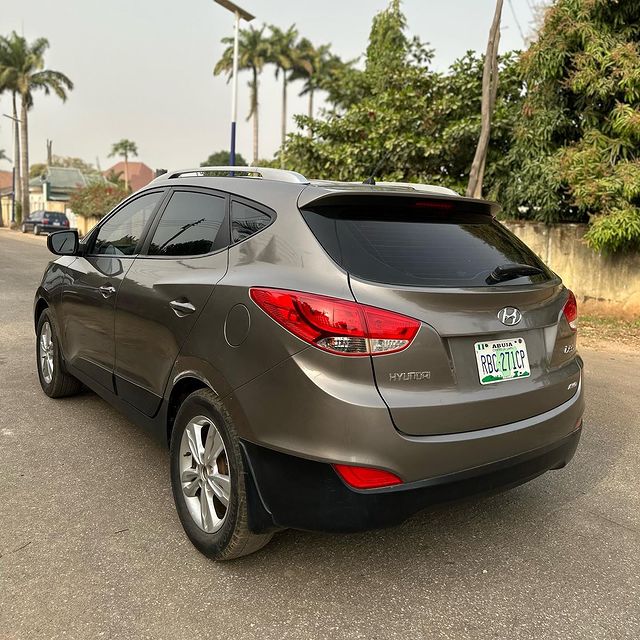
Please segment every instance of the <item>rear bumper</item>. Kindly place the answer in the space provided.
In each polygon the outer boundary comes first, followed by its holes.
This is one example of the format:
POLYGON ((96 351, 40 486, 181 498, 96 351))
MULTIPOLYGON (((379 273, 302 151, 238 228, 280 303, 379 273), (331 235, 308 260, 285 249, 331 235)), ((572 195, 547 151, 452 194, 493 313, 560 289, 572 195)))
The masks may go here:
POLYGON ((427 506, 473 495, 507 489, 531 480, 547 471, 565 466, 573 457, 581 435, 581 426, 568 435, 549 445, 506 459, 462 471, 383 489, 360 491, 347 487, 330 465, 279 452, 244 441, 241 447, 251 476, 247 478, 251 529, 260 532, 282 527, 327 532, 351 532, 397 525, 427 506))

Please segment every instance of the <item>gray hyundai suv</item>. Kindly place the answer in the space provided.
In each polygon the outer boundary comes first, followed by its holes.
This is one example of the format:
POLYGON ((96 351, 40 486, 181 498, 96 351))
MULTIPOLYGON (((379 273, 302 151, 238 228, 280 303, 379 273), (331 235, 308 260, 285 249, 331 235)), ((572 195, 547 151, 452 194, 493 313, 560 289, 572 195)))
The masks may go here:
POLYGON ((569 462, 579 442, 583 412, 582 361, 576 352, 576 298, 537 256, 495 219, 496 204, 462 197, 444 188, 395 183, 361 184, 309 180, 297 173, 263 168, 213 167, 167 173, 121 203, 81 240, 73 229, 48 236, 48 248, 60 257, 49 264, 34 299, 38 372, 43 391, 52 398, 71 395, 86 385, 140 425, 153 431, 169 445, 172 488, 179 518, 191 542, 211 559, 230 559, 253 552, 267 543, 276 530, 289 527, 326 532, 347 532, 396 524, 435 502, 517 485, 569 462))

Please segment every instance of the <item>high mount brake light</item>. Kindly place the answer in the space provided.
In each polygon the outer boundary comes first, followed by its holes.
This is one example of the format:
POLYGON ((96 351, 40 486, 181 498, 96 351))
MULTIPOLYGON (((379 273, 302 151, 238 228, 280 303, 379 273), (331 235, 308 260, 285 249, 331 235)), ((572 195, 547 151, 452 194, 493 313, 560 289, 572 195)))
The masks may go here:
POLYGON ((570 327, 574 331, 576 331, 578 326, 578 315, 577 302, 575 296, 571 290, 569 290, 569 296, 565 304, 563 309, 563 313, 570 327))
POLYGON ((336 354, 351 356, 381 355, 401 351, 409 346, 420 328, 420 321, 393 312, 345 300, 302 292, 276 289, 250 288, 250 297, 270 317, 297 337, 318 348, 336 354))
POLYGON ((346 484, 357 489, 371 489, 397 485, 402 484, 402 480, 393 473, 383 470, 374 468, 354 466, 350 465, 334 464, 333 467, 346 484))
POLYGON ((454 204, 450 202, 427 201, 423 200, 418 200, 413 203, 412 206, 418 208, 425 208, 445 210, 451 210, 454 208, 454 204))

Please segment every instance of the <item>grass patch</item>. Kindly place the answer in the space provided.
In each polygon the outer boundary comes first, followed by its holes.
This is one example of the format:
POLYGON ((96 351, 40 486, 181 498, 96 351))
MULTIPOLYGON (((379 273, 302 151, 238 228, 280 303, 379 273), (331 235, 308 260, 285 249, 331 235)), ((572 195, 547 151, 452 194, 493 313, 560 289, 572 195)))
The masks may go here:
POLYGON ((615 342, 619 344, 640 348, 640 318, 634 319, 629 319, 617 318, 613 316, 603 316, 586 314, 579 316, 578 336, 581 342, 588 346, 596 346, 602 342, 615 342))

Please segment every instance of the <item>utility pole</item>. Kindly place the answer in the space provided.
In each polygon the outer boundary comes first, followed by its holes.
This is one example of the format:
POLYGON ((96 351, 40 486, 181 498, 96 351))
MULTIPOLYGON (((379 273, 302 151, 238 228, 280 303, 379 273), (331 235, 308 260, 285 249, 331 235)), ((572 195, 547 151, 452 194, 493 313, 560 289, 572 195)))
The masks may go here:
POLYGON ((485 56, 482 82, 481 131, 471 169, 468 186, 466 192, 467 197, 481 198, 483 182, 490 136, 491 121, 495 105, 498 82, 498 50, 500 35, 500 24, 503 0, 497 0, 495 12, 489 35, 489 39, 485 56))
POLYGON ((240 20, 243 19, 249 22, 256 17, 229 0, 213 0, 217 3, 233 13, 235 17, 234 28, 233 70, 232 75, 233 80, 232 89, 231 130, 230 153, 230 166, 235 166, 236 134, 237 112, 238 71, 239 39, 240 20))
POLYGON ((14 148, 12 174, 12 193, 11 216, 11 222, 10 226, 16 222, 16 191, 18 184, 19 177, 16 170, 18 160, 19 148, 19 142, 18 127, 21 122, 17 117, 6 114, 2 114, 12 121, 12 125, 14 129, 14 148))
POLYGON ((47 156, 47 165, 50 166, 52 165, 52 147, 53 141, 48 139, 46 140, 47 156))

